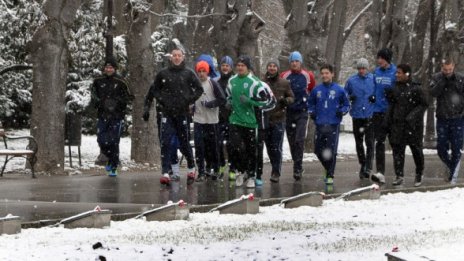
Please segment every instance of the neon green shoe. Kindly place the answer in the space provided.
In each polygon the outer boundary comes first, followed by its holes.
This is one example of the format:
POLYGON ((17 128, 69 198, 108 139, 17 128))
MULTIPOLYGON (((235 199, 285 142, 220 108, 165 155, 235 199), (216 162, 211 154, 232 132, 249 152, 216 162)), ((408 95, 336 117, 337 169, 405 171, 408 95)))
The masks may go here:
POLYGON ((333 185, 333 178, 331 177, 327 177, 325 180, 325 184, 328 185, 333 185))
POLYGON ((236 173, 233 171, 229 171, 229 180, 234 181, 236 178, 236 173))
POLYGON ((222 165, 219 169, 218 178, 221 179, 223 178, 226 168, 225 164, 223 167, 222 165))

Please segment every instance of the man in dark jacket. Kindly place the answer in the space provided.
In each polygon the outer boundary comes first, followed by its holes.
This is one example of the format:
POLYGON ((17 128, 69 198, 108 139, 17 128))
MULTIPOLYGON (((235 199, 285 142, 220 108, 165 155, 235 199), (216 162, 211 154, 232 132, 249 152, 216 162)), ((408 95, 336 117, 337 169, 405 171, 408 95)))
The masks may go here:
POLYGON ((270 177, 271 182, 278 183, 281 175, 282 155, 282 147, 285 130, 286 116, 286 107, 294 102, 294 95, 291 89, 289 81, 279 77, 278 71, 280 66, 278 60, 271 60, 267 65, 267 71, 264 80, 269 86, 271 89, 277 102, 274 109, 266 113, 268 116, 269 124, 265 130, 264 141, 266 145, 267 151, 272 166, 271 179, 270 177))
POLYGON ((449 60, 445 60, 442 65, 440 73, 433 75, 430 87, 430 92, 433 97, 436 97, 437 103, 436 117, 437 119, 436 127, 437 135, 437 151, 440 158, 445 164, 448 170, 446 174, 446 180, 452 184, 456 183, 459 170, 461 155, 461 150, 463 145, 464 123, 463 117, 464 111, 464 75, 454 72, 455 65, 453 61, 449 60), (451 146, 451 156, 448 152, 451 146))
MULTIPOLYGON (((228 151, 230 151, 229 142, 229 123, 230 109, 227 104, 224 104, 219 107, 219 127, 218 136, 217 143, 218 141, 219 159, 220 166, 219 173, 219 178, 221 178, 224 174, 226 166, 226 161, 225 157, 224 148, 228 151)), ((234 75, 233 70, 234 66, 232 58, 228 56, 224 56, 220 62, 220 77, 216 78, 216 80, 222 89, 227 96, 227 87, 229 79, 234 75)), ((235 180, 235 177, 228 177, 232 180, 235 180)), ((231 169, 236 169, 233 165, 231 169)), ((231 164, 230 160, 228 164, 231 164)))
POLYGON ((98 112, 97 133, 97 140, 101 151, 108 159, 105 169, 111 177, 117 176, 117 168, 119 164, 119 144, 123 122, 126 112, 127 105, 130 99, 130 94, 127 82, 123 80, 120 76, 116 74, 117 64, 113 57, 108 57, 105 63, 104 75, 95 79, 91 89, 92 93, 91 98, 91 103, 96 107, 98 112))
POLYGON ((176 175, 169 176, 169 171, 171 163, 171 150, 177 148, 172 148, 172 138, 175 134, 178 138, 181 152, 186 158, 188 167, 187 180, 187 184, 192 184, 195 179, 195 164, 192 149, 189 143, 189 106, 193 104, 203 93, 203 89, 199 80, 193 71, 185 67, 184 58, 184 52, 179 48, 174 48, 171 52, 171 61, 169 67, 162 70, 158 73, 145 98, 144 112, 143 117, 147 122, 149 118, 149 110, 154 97, 162 111, 161 125, 160 129, 161 135, 161 147, 162 175, 160 182, 167 185, 173 180, 177 181, 181 178, 176 175))
POLYGON ((423 144, 424 114, 428 105, 425 95, 419 84, 412 82, 411 75, 411 69, 409 65, 403 64, 397 65, 396 84, 389 98, 389 107, 387 115, 388 126, 390 126, 389 140, 393 150, 394 166, 396 177, 392 185, 401 185, 404 180, 404 169, 405 151, 406 145, 410 147, 416 167, 415 182, 414 186, 420 186, 421 184, 424 167, 423 144))

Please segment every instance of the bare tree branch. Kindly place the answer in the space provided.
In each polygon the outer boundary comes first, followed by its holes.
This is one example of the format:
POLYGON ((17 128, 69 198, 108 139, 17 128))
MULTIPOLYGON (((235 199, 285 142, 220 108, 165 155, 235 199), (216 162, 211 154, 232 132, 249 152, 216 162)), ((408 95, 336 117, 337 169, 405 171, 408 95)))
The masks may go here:
POLYGON ((18 64, 14 64, 16 65, 7 66, 0 69, 0 76, 8 72, 13 71, 19 71, 32 69, 32 66, 30 65, 18 64))
POLYGON ((373 4, 373 1, 371 1, 363 8, 345 29, 344 32, 344 40, 346 40, 349 36, 353 28, 364 14, 366 13, 373 4))

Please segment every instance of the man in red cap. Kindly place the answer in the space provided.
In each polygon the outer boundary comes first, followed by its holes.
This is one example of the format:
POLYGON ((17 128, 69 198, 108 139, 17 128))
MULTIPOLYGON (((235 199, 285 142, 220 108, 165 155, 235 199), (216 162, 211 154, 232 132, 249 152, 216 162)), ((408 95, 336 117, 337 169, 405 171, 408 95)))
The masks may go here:
POLYGON ((208 75, 210 72, 210 65, 205 61, 200 61, 195 65, 195 70, 200 80, 203 90, 202 95, 196 100, 194 113, 193 117, 194 127, 195 158, 198 170, 197 182, 201 182, 205 180, 207 175, 211 173, 205 169, 205 161, 211 164, 212 169, 213 167, 212 179, 216 180, 219 175, 219 157, 218 146, 216 137, 217 137, 219 117, 219 107, 225 103, 225 95, 224 93, 216 81, 210 79, 208 75))

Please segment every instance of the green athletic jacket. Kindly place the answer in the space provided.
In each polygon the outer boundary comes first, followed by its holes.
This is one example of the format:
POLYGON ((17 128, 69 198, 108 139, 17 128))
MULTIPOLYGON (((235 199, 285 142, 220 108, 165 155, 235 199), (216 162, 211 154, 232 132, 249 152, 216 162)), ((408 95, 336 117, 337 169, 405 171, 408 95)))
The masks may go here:
POLYGON ((258 107, 266 105, 267 100, 265 91, 263 86, 258 78, 249 73, 248 75, 244 76, 235 75, 229 80, 228 89, 228 98, 232 108, 232 112, 229 117, 229 123, 249 128, 257 128, 258 126, 255 115, 254 107, 258 107))

